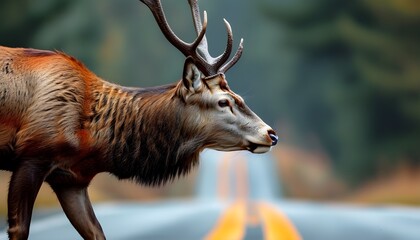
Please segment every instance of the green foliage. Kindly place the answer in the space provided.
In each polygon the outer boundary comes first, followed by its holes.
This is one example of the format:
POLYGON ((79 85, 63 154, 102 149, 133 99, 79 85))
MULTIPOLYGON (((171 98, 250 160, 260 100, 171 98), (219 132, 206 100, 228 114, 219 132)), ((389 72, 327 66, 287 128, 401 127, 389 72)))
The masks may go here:
POLYGON ((31 40, 37 32, 36 26, 42 25, 48 19, 52 17, 53 13, 57 13, 59 15, 60 4, 65 5, 72 1, 50 1, 50 5, 45 3, 49 1, 40 1, 39 4, 28 0, 16 0, 14 1, 2 1, 0 4, 0 13, 2 20, 0 23, 0 28, 2 33, 0 36, 0 42, 5 45, 12 46, 28 46, 31 40))
POLYGON ((402 0, 363 0, 351 1, 317 0, 310 3, 299 1, 287 4, 283 3, 277 8, 271 5, 263 10, 279 24, 286 28, 287 38, 280 44, 293 49, 298 58, 292 65, 294 75, 282 100, 291 103, 286 109, 290 122, 293 122, 304 144, 309 144, 308 135, 314 135, 331 154, 337 168, 354 182, 360 182, 384 167, 390 169, 402 160, 417 164, 420 164, 420 150, 417 146, 420 142, 420 44, 420 6, 416 1, 402 0))
POLYGON ((25 47, 45 49, 53 49, 68 52, 77 57, 84 62, 89 65, 94 61, 94 52, 97 51, 97 45, 98 39, 103 31, 98 23, 98 12, 94 7, 92 1, 72 0, 41 0, 37 1, 21 0, 5 0, 0 3, 0 14, 1 18, 0 25, 0 44, 11 47, 25 47))
MULTIPOLYGON (((420 151, 417 146, 420 141, 420 30, 420 4, 415 0, 360 0, 348 1, 318 0, 310 1, 276 0, 254 1, 249 0, 213 1, 200 0, 201 10, 207 10, 209 18, 208 37, 211 52, 215 55, 223 50, 226 40, 222 18, 226 17, 232 25, 236 45, 243 36, 245 49, 241 61, 227 73, 230 86, 245 98, 248 104, 265 120, 272 125, 276 122, 285 129, 278 129, 280 136, 298 136, 295 141, 307 147, 321 146, 329 152, 337 169, 355 182, 363 180, 385 166, 392 169, 401 160, 419 163, 420 151)), ((93 71, 109 81, 132 86, 148 86, 164 84, 176 81, 181 77, 184 57, 165 40, 148 9, 137 0, 124 1, 114 0, 1 0, 0 5, 0 45, 61 50, 79 59, 93 71)), ((193 41, 194 33, 187 1, 176 1, 164 0, 163 4, 174 31, 187 41, 193 41)))

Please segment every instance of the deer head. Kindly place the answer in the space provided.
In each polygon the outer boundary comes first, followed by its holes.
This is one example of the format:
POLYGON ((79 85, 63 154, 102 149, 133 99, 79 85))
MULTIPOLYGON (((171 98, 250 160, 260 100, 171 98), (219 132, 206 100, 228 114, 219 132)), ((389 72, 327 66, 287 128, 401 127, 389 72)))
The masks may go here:
POLYGON ((233 36, 230 24, 224 19, 227 30, 227 45, 225 50, 219 57, 212 57, 209 52, 206 36, 207 20, 207 15, 204 10, 204 21, 202 22, 197 0, 188 0, 190 5, 197 37, 192 43, 186 43, 175 35, 167 21, 160 0, 139 0, 148 6, 155 18, 162 32, 169 42, 186 56, 182 80, 178 84, 177 93, 184 103, 197 115, 192 117, 197 125, 202 125, 203 131, 207 131, 206 147, 224 151, 243 150, 248 150, 255 153, 261 153, 269 151, 271 147, 277 144, 278 138, 275 132, 254 113, 247 106, 242 98, 231 90, 224 75, 241 57, 243 49, 243 39, 241 39, 239 46, 233 57, 229 60, 232 50, 233 36))

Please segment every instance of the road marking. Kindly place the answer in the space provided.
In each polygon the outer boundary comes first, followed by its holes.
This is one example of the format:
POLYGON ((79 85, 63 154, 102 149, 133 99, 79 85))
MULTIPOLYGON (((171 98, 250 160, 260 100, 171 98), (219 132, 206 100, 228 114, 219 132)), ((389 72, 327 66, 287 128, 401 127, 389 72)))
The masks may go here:
POLYGON ((247 226, 252 227, 261 226, 265 240, 300 240, 302 239, 295 227, 288 217, 273 205, 266 202, 256 202, 249 199, 249 180, 247 163, 244 155, 236 153, 224 153, 221 158, 218 169, 218 177, 217 192, 220 199, 225 200, 236 199, 224 212, 211 232, 205 238, 205 240, 240 240, 245 238, 247 226), (233 160, 237 163, 232 164, 233 160), (233 179, 230 178, 233 173, 233 179), (233 189, 235 192, 231 192, 233 189))
POLYGON ((242 201, 237 201, 227 208, 227 209, 216 225, 216 227, 203 239, 208 240, 242 240, 245 234, 246 218, 246 203, 242 201))
POLYGON ((268 203, 264 202, 258 202, 257 205, 258 211, 260 214, 263 230, 265 240, 298 240, 302 239, 300 235, 292 223, 287 217, 287 216, 274 206, 268 203))
POLYGON ((302 240, 301 236, 287 216, 273 205, 265 202, 249 202, 238 200, 230 205, 219 219, 216 225, 213 229, 204 239, 207 240, 239 240, 244 239, 247 226, 254 226, 261 225, 262 227, 264 238, 266 240, 302 240), (252 207, 253 211, 249 211, 252 207))

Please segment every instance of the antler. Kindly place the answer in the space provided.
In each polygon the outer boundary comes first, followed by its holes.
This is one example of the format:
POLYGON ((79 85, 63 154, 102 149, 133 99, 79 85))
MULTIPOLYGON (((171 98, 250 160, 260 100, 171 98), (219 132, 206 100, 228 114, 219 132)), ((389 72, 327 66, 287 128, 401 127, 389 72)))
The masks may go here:
POLYGON ((225 51, 219 56, 215 58, 209 54, 207 40, 205 36, 207 25, 207 14, 204 10, 204 20, 202 24, 201 17, 197 0, 188 0, 190 5, 197 37, 192 43, 187 43, 177 37, 168 24, 160 0, 139 0, 148 6, 155 18, 162 32, 170 43, 183 53, 186 57, 191 56, 194 60, 198 68, 207 76, 211 76, 220 73, 224 73, 232 67, 241 57, 243 50, 243 39, 241 39, 239 46, 233 58, 227 62, 232 51, 233 39, 232 29, 229 23, 224 19, 227 30, 227 45, 225 51))

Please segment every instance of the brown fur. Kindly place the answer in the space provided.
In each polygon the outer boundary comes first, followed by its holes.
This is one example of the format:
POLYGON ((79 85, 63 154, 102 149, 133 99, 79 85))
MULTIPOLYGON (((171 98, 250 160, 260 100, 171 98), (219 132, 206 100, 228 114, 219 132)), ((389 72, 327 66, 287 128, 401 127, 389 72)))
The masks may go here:
POLYGON ((87 188, 92 178, 99 172, 109 172, 121 179, 131 179, 141 184, 159 185, 187 173, 198 161, 199 153, 205 148, 230 151, 247 149, 253 152, 264 152, 270 149, 274 132, 246 106, 241 97, 230 90, 223 73, 204 79, 191 58, 186 58, 183 79, 177 83, 153 88, 128 88, 104 81, 91 72, 77 60, 63 53, 30 49, 13 49, 0 46, 0 169, 12 171, 8 200, 9 239, 27 239, 33 205, 41 184, 46 180, 56 193, 65 213, 73 225, 85 239, 105 239, 103 232, 94 214, 87 192, 87 188), (229 105, 217 105, 221 99, 229 105))
POLYGON ((143 184, 160 184, 180 174, 186 173, 197 162, 198 153, 205 147, 204 138, 198 129, 191 128, 186 109, 178 106, 185 104, 177 95, 177 84, 147 89, 126 88, 106 82, 94 75, 75 59, 62 53, 29 49, 12 49, 0 47, 0 63, 4 69, 0 74, 0 99, 5 99, 0 102, 0 133, 0 156, 7 156, 1 158, 2 165, 9 165, 8 170, 14 170, 21 158, 44 157, 57 164, 59 171, 81 172, 80 168, 93 161, 102 163, 100 169, 90 169, 89 177, 101 171, 109 171, 121 178, 132 178, 143 184))
POLYGON ((28 232, 33 202, 40 186, 44 180, 50 184, 56 193, 67 215, 80 234, 86 238, 104 238, 101 228, 94 215, 85 189, 97 173, 106 171, 114 174, 120 178, 129 178, 143 184, 152 185, 161 184, 187 172, 197 163, 198 155, 205 145, 205 134, 189 115, 185 102, 180 95, 180 83, 147 89, 125 88, 102 80, 85 68, 80 62, 62 53, 29 49, 15 49, 0 47, 0 169, 13 171, 8 200, 9 210, 9 235, 11 239, 26 239, 28 232), (84 208, 87 214, 82 216, 72 215, 84 208), (75 201, 74 197, 84 199, 75 201), (83 221, 91 224, 80 224, 83 221))
POLYGON ((9 238, 13 240, 23 240, 28 238, 33 205, 42 183, 48 182, 56 194, 65 213, 72 224, 84 239, 105 239, 101 226, 96 218, 87 193, 87 188, 92 178, 99 172, 108 172, 122 179, 131 179, 141 184, 152 185, 162 184, 188 172, 198 161, 199 153, 205 148, 227 151, 246 150, 256 153, 266 152, 278 142, 275 132, 247 107, 242 98, 229 89, 224 73, 238 61, 242 54, 243 47, 242 40, 234 56, 228 61, 232 49, 233 39, 231 28, 227 22, 228 40, 226 50, 220 57, 213 59, 208 52, 205 37, 206 19, 202 25, 197 0, 189 1, 198 35, 193 44, 186 44, 173 34, 164 17, 160 0, 140 0, 149 7, 162 31, 169 41, 186 56, 182 80, 174 84, 150 88, 128 88, 109 83, 99 78, 78 61, 64 53, 31 49, 14 49, 0 46, 0 169, 12 171, 8 195, 8 206, 9 238))

